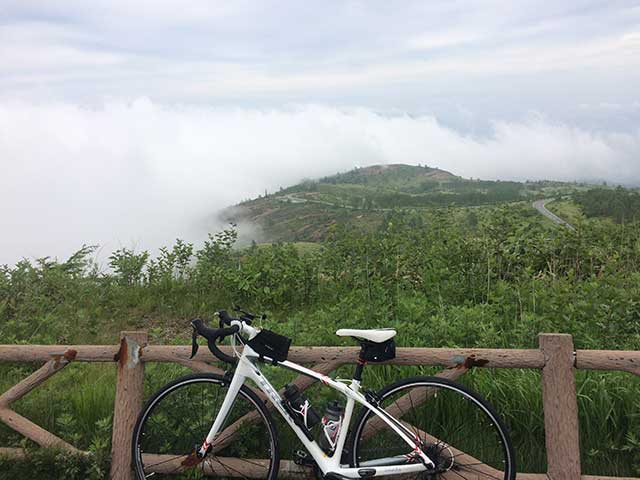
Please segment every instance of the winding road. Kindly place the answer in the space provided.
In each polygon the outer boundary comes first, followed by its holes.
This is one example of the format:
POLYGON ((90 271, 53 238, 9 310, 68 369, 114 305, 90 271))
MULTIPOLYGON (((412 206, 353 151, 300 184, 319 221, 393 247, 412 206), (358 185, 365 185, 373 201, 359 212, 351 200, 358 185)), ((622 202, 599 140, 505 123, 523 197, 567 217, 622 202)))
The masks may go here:
POLYGON ((547 209, 546 204, 555 199, 552 198, 548 199, 544 199, 535 201, 532 205, 537 211, 550 220, 559 225, 565 226, 571 230, 576 230, 573 226, 547 209))
MULTIPOLYGON (((547 203, 554 200, 554 198, 536 200, 532 205, 538 212, 556 224, 575 231, 575 227, 546 208, 547 203)), ((292 203, 314 203, 339 208, 356 209, 356 207, 344 204, 340 205, 324 201, 298 197, 293 194, 288 194, 278 198, 282 201, 289 201, 292 203)), ((373 208, 370 210, 379 211, 391 211, 391 208, 373 208)), ((477 205, 476 206, 472 206, 469 208, 476 208, 481 206, 477 205)), ((412 209, 425 207, 411 207, 412 209)))

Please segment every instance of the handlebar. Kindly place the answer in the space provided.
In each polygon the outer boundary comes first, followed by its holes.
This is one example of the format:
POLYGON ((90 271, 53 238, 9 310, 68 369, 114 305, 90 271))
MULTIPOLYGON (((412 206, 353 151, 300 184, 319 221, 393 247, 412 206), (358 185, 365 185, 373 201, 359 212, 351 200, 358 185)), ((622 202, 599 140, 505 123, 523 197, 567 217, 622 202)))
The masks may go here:
POLYGON ((236 320, 238 319, 232 317, 228 314, 226 310, 221 310, 217 312, 217 314, 220 319, 220 328, 223 328, 223 325, 231 325, 232 320, 236 320))
POLYGON ((191 325, 193 329, 192 338, 192 353, 190 358, 194 357, 198 350, 197 336, 200 335, 207 339, 208 347, 212 354, 222 361, 233 364, 237 361, 233 356, 228 355, 221 351, 216 343, 217 339, 222 339, 226 336, 238 333, 240 329, 239 324, 224 328, 223 325, 226 324, 230 325, 234 318, 231 317, 224 311, 219 312, 221 328, 216 329, 206 326, 202 319, 197 318, 191 321, 191 325))
MULTIPOLYGON (((235 318, 231 316, 225 310, 221 310, 215 313, 219 318, 219 328, 212 328, 206 325, 202 319, 196 318, 191 321, 191 325, 193 329, 192 338, 192 347, 191 360, 196 354, 199 347, 197 340, 198 335, 207 339, 209 349, 215 357, 224 362, 232 364, 236 363, 235 357, 226 354, 220 350, 216 342, 224 339, 227 335, 241 334, 246 335, 250 341, 259 331, 251 326, 253 320, 257 317, 236 307, 236 311, 240 313, 240 318, 235 318)), ((261 315, 260 318, 264 319, 267 315, 261 315)))

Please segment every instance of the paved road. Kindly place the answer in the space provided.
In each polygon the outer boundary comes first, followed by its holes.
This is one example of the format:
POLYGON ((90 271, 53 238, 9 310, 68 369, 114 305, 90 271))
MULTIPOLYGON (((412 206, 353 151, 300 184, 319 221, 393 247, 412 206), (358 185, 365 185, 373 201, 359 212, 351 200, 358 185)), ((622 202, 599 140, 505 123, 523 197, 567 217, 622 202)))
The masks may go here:
MULTIPOLYGON (((352 206, 353 205, 341 204, 337 204, 325 201, 298 197, 294 194, 287 194, 287 195, 276 197, 280 201, 289 201, 292 203, 313 203, 338 208, 342 208, 356 210, 384 212, 389 212, 397 210, 430 210, 435 207, 430 206, 419 206, 401 207, 389 208, 371 207, 366 209, 352 206)), ((472 205, 460 206, 460 208, 480 208, 486 206, 490 206, 490 204, 485 205, 472 205)))
MULTIPOLYGON (((576 230, 573 226, 547 209, 545 205, 555 199, 551 198, 549 199, 544 199, 533 202, 532 206, 540 213, 558 225, 562 225, 571 230, 576 230)), ((288 194, 279 198, 283 201, 289 201, 293 203, 314 203, 339 208, 355 209, 357 208, 346 204, 341 205, 335 204, 329 202, 318 200, 298 197, 294 194, 288 194)), ((389 211, 394 210, 389 208, 372 208, 369 210, 378 211, 389 211)), ((472 206, 469 208, 477 208, 482 206, 477 204, 476 206, 472 206)), ((429 208, 427 207, 409 207, 412 208, 429 208)))
MULTIPOLYGON (((350 205, 342 204, 336 204, 324 201, 312 199, 298 197, 293 194, 288 194, 281 197, 277 197, 282 201, 288 200, 292 203, 312 203, 329 206, 337 208, 343 208, 355 210, 365 210, 350 205)), ((371 208, 367 210, 376 211, 391 211, 394 209, 388 208, 371 208)), ((420 208, 419 206, 414 208, 420 208)))
POLYGON ((553 213, 546 208, 546 204, 555 199, 544 199, 535 201, 532 205, 536 210, 549 219, 555 223, 559 225, 563 225, 571 230, 575 230, 575 228, 567 222, 553 213))

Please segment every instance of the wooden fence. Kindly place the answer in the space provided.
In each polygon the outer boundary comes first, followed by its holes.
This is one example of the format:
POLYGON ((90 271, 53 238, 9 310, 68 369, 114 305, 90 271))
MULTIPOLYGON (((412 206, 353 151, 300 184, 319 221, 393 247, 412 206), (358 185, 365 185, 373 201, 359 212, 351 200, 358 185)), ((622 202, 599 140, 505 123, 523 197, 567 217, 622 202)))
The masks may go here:
MULTIPOLYGON (((540 334, 539 349, 486 349, 398 348, 396 358, 388 363, 398 365, 442 366, 446 368, 437 375, 452 379, 458 378, 471 368, 521 368, 541 370, 541 377, 548 474, 518 473, 518 479, 529 480, 578 480, 623 479, 619 477, 605 477, 581 475, 575 369, 622 371, 640 375, 640 351, 574 350, 572 336, 565 334, 540 334)), ((209 363, 215 360, 206 349, 201 349, 193 360, 189 360, 191 346, 166 346, 148 345, 146 332, 122 332, 119 345, 91 345, 69 346, 47 345, 0 345, 0 362, 44 362, 43 366, 0 396, 0 421, 41 446, 56 447, 83 454, 71 444, 35 424, 11 409, 11 404, 28 393, 73 362, 116 362, 117 376, 112 435, 112 457, 110 478, 131 480, 131 434, 143 400, 144 364, 148 362, 171 362, 183 365, 200 372, 223 372, 209 363)), ((355 363, 359 347, 291 347, 289 359, 297 363, 312 364, 313 369, 327 374, 342 365, 355 363)), ((281 464, 279 478, 312 478, 312 471, 285 459, 281 464)), ((23 450, 14 448, 0 448, 0 454, 20 458, 26 454, 23 450)), ((314 382, 308 377, 301 376, 294 381, 302 391, 314 382)))

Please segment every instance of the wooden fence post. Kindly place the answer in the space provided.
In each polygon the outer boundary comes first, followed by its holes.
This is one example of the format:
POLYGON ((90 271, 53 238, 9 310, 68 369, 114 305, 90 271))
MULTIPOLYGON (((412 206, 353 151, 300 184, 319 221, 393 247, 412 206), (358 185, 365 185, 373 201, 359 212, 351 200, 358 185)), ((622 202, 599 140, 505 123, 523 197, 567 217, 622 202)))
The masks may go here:
POLYGON ((575 362, 572 337, 568 334, 539 334, 539 341, 540 347, 544 354, 545 364, 542 370, 542 388, 548 473, 551 480, 579 480, 581 474, 579 440, 579 431, 574 362, 575 362))
POLYGON ((147 332, 133 332, 120 332, 120 348, 114 359, 117 363, 117 376, 112 437, 112 457, 110 475, 110 480, 130 480, 134 478, 131 466, 131 440, 133 429, 142 405, 144 381, 144 366, 140 359, 140 349, 147 344, 147 332))

